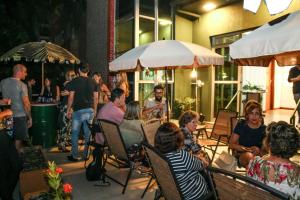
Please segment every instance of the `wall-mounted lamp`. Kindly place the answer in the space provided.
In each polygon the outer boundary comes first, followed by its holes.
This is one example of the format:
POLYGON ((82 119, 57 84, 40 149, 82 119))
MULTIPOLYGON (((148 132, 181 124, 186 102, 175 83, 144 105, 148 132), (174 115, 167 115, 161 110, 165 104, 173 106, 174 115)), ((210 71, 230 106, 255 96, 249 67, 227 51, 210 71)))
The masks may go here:
POLYGON ((194 67, 191 73, 191 78, 196 78, 197 76, 197 71, 195 69, 194 67))

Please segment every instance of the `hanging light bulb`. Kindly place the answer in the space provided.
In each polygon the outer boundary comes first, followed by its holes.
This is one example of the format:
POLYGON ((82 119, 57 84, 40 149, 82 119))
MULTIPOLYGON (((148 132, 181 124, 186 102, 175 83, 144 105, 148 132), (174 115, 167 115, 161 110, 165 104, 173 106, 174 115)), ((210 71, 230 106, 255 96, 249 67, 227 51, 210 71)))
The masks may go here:
POLYGON ((194 67, 191 73, 191 78, 196 78, 197 76, 197 71, 195 69, 194 67))

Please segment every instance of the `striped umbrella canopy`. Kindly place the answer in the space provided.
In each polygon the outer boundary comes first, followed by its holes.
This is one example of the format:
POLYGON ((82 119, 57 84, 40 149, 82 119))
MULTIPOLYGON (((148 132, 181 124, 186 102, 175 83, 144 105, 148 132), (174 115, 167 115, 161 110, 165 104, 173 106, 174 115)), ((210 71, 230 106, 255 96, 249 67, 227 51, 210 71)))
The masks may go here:
POLYGON ((39 62, 46 63, 51 63, 58 62, 62 64, 64 63, 69 64, 79 64, 80 60, 77 58, 70 52, 62 47, 52 43, 44 41, 40 41, 42 42, 30 42, 22 44, 17 46, 5 53, 0 57, 0 62, 17 61, 22 61, 20 60, 24 59, 27 61, 39 62))
POLYGON ((80 60, 76 57, 70 52, 64 48, 55 44, 49 42, 43 41, 39 42, 30 42, 22 44, 17 46, 5 53, 0 57, 0 62, 7 62, 12 61, 17 62, 22 60, 26 60, 28 62, 38 62, 42 63, 42 85, 44 85, 44 64, 47 63, 53 63, 57 62, 61 64, 80 64, 80 60))

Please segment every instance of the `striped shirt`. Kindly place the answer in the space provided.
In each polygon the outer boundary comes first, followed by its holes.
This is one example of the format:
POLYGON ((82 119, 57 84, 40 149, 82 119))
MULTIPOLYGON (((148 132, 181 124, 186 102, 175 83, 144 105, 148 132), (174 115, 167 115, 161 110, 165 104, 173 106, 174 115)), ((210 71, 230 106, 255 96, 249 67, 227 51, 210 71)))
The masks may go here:
POLYGON ((167 153, 165 155, 169 160, 172 167, 174 171, 176 178, 185 200, 189 200, 200 199, 200 198, 205 196, 208 192, 208 188, 207 184, 205 180, 202 176, 199 171, 203 170, 203 166, 201 160, 200 160, 184 150, 179 150, 179 151, 167 153))

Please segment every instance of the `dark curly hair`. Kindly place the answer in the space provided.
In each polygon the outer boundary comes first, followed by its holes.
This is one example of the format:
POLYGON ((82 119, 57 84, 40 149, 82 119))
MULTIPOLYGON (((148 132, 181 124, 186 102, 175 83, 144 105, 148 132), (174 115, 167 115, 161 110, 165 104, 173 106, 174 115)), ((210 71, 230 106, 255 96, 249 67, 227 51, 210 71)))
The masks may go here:
POLYGON ((183 145, 184 138, 183 134, 179 128, 178 127, 178 126, 173 123, 169 122, 165 122, 167 123, 162 124, 158 129, 155 136, 155 142, 154 140, 155 145, 154 145, 156 149, 157 149, 163 154, 171 152, 181 148, 183 145))
POLYGON ((281 121, 277 122, 273 122, 268 125, 266 129, 266 137, 264 141, 264 145, 269 149, 272 155, 287 159, 292 157, 293 156, 297 153, 297 149, 300 147, 299 142, 299 134, 296 128, 293 126, 284 121, 281 121))
POLYGON ((181 127, 185 127, 186 124, 190 122, 195 118, 199 116, 198 113, 190 110, 187 111, 184 112, 184 114, 183 112, 179 118, 179 126, 181 127))

